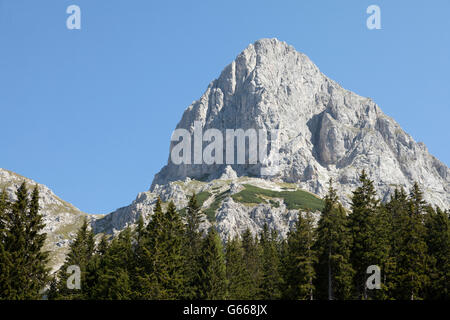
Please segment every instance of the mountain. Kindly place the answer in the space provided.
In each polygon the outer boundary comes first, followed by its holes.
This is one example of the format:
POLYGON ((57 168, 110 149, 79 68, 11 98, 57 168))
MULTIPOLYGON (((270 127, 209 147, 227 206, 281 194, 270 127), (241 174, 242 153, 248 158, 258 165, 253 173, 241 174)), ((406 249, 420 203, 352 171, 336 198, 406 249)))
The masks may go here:
POLYGON ((85 218, 91 220, 101 217, 96 215, 87 215, 69 203, 59 198, 47 187, 32 180, 10 171, 0 168, 0 190, 5 189, 11 201, 15 201, 16 197, 15 193, 19 186, 25 181, 31 195, 32 189, 37 183, 40 195, 39 204, 40 208, 40 212, 43 216, 43 220, 45 224, 44 232, 48 234, 44 248, 44 250, 51 251, 49 265, 52 271, 58 270, 64 261, 69 245, 74 238, 77 231, 85 218))
MULTIPOLYGON (((98 232, 113 233, 135 223, 141 214, 147 220, 158 195, 166 203, 171 199, 182 212, 187 203, 187 197, 194 191, 198 193, 207 218, 204 227, 215 224, 223 238, 239 233, 248 227, 254 232, 258 232, 266 221, 281 234, 286 233, 299 210, 311 209, 317 212, 321 204, 317 197, 326 194, 328 180, 332 178, 335 182, 340 200, 348 207, 351 193, 358 185, 358 175, 364 168, 377 188, 381 200, 387 200, 396 186, 409 189, 416 180, 423 188, 428 202, 446 209, 450 207, 450 169, 430 154, 424 144, 415 142, 394 120, 384 114, 378 106, 371 100, 344 89, 336 82, 326 77, 310 59, 287 44, 276 39, 261 39, 250 45, 209 85, 205 93, 186 109, 176 129, 186 132, 195 141, 196 125, 200 125, 204 132, 213 129, 225 136, 228 129, 262 129, 266 132, 277 132, 276 139, 268 143, 269 159, 273 152, 278 155, 275 173, 263 174, 264 162, 253 164, 208 164, 204 162, 196 164, 175 164, 170 157, 168 162, 155 177, 149 191, 140 193, 133 203, 93 222, 93 228, 98 232)), ((170 143, 170 156, 177 149, 178 139, 170 143)), ((227 153, 225 142, 219 152, 227 153)), ((195 153, 195 146, 190 145, 189 150, 195 153)))

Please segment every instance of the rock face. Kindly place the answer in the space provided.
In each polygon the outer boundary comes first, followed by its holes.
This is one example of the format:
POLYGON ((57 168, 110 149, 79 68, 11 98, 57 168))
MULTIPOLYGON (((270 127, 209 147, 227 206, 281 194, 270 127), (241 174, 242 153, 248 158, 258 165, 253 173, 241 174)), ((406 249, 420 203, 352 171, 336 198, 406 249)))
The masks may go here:
MULTIPOLYGON (((206 230, 214 224, 223 240, 242 234, 247 228, 254 234, 259 234, 266 222, 268 227, 277 231, 280 236, 284 237, 294 224, 301 209, 301 205, 291 204, 289 196, 298 197, 306 196, 315 201, 319 207, 323 203, 315 196, 299 189, 295 184, 278 183, 259 178, 242 177, 231 179, 218 179, 207 182, 198 181, 187 178, 183 181, 170 182, 165 185, 158 185, 151 191, 140 193, 131 205, 118 210, 92 222, 95 233, 102 233, 115 234, 127 227, 132 226, 137 222, 141 215, 146 223, 151 217, 153 208, 158 197, 161 198, 164 211, 169 201, 173 201, 177 208, 182 211, 188 203, 189 197, 195 192, 202 208, 203 222, 199 229, 206 230), (258 199, 249 201, 242 192, 244 190, 252 196, 258 195, 259 193, 270 192, 258 199)), ((317 208, 313 208, 316 221, 320 215, 317 208)), ((309 205, 305 204, 305 208, 309 205)))
MULTIPOLYGON (((227 129, 255 129, 262 128, 268 131, 275 129, 280 130, 278 139, 280 160, 278 174, 269 179, 293 183, 300 187, 321 196, 325 195, 329 178, 336 182, 343 205, 348 205, 348 196, 357 185, 359 172, 364 168, 374 181, 382 200, 387 200, 395 185, 409 189, 415 180, 424 188, 427 201, 444 208, 450 208, 450 169, 430 154, 423 143, 417 143, 392 119, 385 115, 372 100, 343 89, 339 84, 323 75, 310 59, 285 43, 274 39, 262 39, 250 45, 229 65, 224 69, 219 78, 211 82, 203 96, 186 109, 177 127, 186 129, 192 134, 194 130, 194 122, 199 121, 205 130, 213 128, 223 132, 227 129)), ((200 180, 210 180, 229 174, 230 168, 226 165, 190 164, 175 165, 169 158, 168 164, 155 176, 151 190, 172 181, 183 180, 187 177, 200 180)), ((232 164, 232 168, 238 176, 260 176, 260 164, 250 165, 232 164)), ((172 141, 171 150, 175 147, 172 141)))
MULTIPOLYGON (((46 225, 44 231, 48 235, 45 243, 44 250, 51 252, 49 256, 49 266, 52 272, 58 269, 64 261, 69 245, 73 240, 79 227, 80 227, 85 217, 90 220, 98 217, 94 216, 88 216, 72 205, 64 201, 58 197, 47 187, 39 183, 38 186, 40 197, 39 202, 40 212, 43 216, 43 220, 46 225)), ((5 188, 11 201, 16 200, 15 192, 24 180, 30 192, 36 183, 32 180, 19 175, 10 171, 6 170, 0 168, 0 190, 5 188)))
MULTIPOLYGON (((279 166, 277 174, 270 176, 261 175, 261 164, 174 164, 170 157, 166 166, 156 175, 149 192, 140 193, 132 204, 93 222, 94 229, 98 232, 115 233, 127 226, 133 226, 141 214, 147 221, 152 213, 153 206, 158 196, 166 203, 170 200, 174 201, 178 209, 185 208, 188 198, 194 191, 206 199, 201 202, 206 220, 202 227, 207 228, 214 224, 223 239, 240 234, 247 228, 258 234, 266 222, 282 236, 286 235, 299 213, 315 201, 302 203, 304 196, 299 190, 303 189, 319 196, 325 195, 329 178, 333 178, 341 202, 348 207, 351 193, 358 185, 359 174, 363 168, 373 180, 382 200, 387 200, 395 187, 409 189, 416 180, 424 188, 426 200, 445 209, 450 208, 450 169, 430 154, 423 143, 417 143, 392 119, 385 115, 373 101, 346 90, 337 83, 323 75, 310 59, 285 43, 274 39, 262 39, 248 46, 209 86, 203 96, 185 110, 177 129, 185 129, 194 141, 195 123, 201 123, 204 132, 209 129, 216 129, 223 134, 228 129, 264 129, 268 131, 278 129, 279 166), (247 201, 249 189, 251 199, 258 199, 255 204, 247 201), (299 206, 293 206, 291 201, 297 197, 299 206), (248 192, 238 196, 243 191, 248 192)), ((171 153, 177 142, 171 142, 170 149, 171 153)))

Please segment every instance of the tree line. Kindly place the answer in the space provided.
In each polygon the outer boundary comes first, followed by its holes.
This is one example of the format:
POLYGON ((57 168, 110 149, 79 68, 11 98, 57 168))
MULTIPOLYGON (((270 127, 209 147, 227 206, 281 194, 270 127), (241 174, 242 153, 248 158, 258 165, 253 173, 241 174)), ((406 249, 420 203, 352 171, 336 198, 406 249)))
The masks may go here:
POLYGON ((345 210, 339 201, 331 180, 328 192, 324 199, 325 204, 318 219, 309 211, 300 212, 294 226, 285 239, 265 225, 257 236, 247 230, 239 237, 222 241, 214 227, 206 231, 200 231, 202 215, 194 193, 190 199, 183 218, 171 201, 163 211, 161 200, 157 200, 151 220, 146 225, 141 216, 135 228, 127 228, 111 239, 104 235, 97 244, 86 220, 72 243, 64 264, 52 278, 45 267, 48 255, 41 250, 46 235, 29 230, 38 230, 42 225, 38 212, 38 193, 35 187, 30 201, 26 200, 26 189, 24 185, 17 191, 18 201, 9 204, 4 192, 0 198, 0 264, 1 268, 0 295, 1 299, 34 299, 42 296, 43 288, 48 299, 231 299, 243 300, 264 299, 314 299, 333 300, 362 299, 392 299, 409 300, 450 298, 450 213, 427 204, 417 182, 408 192, 398 187, 387 203, 382 203, 377 197, 374 185, 363 170, 360 176, 360 186, 353 191, 350 210, 345 210), (366 283, 369 275, 366 268, 376 265, 381 270, 380 289, 369 289, 366 283), (80 289, 69 289, 67 285, 72 275, 66 271, 73 265, 80 267, 80 289))

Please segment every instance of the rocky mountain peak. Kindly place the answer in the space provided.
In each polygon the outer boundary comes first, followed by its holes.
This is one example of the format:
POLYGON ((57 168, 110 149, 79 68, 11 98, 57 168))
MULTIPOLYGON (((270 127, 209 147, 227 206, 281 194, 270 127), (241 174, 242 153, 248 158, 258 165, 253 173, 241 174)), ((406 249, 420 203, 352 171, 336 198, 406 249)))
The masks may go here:
MULTIPOLYGON (((378 187, 382 199, 386 200, 396 186, 409 188, 415 180, 425 187, 431 203, 447 208, 450 204, 450 172, 447 166, 429 154, 423 144, 416 143, 394 120, 384 114, 372 100, 344 89, 336 82, 326 77, 310 59, 284 42, 274 39, 261 39, 250 45, 230 64, 224 69, 218 78, 211 83, 203 95, 186 109, 177 127, 185 129, 193 135, 195 123, 202 123, 203 130, 216 129, 223 133, 228 129, 251 129, 278 130, 277 142, 279 157, 279 172, 269 179, 297 184, 300 187, 319 195, 325 195, 328 178, 333 178, 339 185, 340 195, 344 204, 348 203, 348 196, 357 185, 359 172, 364 168, 378 187)), ((225 171, 227 164, 174 164, 169 158, 167 165, 155 176, 151 190, 158 185, 164 185, 171 181, 183 180, 187 177, 206 181, 219 178, 225 171)), ((266 178, 260 174, 261 164, 247 164, 230 164, 238 176, 250 176, 266 178)), ((171 141, 170 150, 177 144, 171 141)), ((227 152, 224 143, 223 152, 227 152)))

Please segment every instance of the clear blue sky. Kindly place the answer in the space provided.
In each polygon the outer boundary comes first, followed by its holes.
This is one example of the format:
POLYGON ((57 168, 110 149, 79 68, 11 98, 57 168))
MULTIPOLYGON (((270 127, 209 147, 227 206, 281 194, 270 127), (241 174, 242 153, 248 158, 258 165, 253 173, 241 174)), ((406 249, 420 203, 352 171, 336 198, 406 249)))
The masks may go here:
POLYGON ((170 136, 186 107, 201 96, 209 83, 249 44, 260 38, 274 37, 287 42, 310 57, 324 73, 348 89, 371 98, 417 140, 425 142, 431 153, 449 166, 450 161, 449 134, 450 102, 450 0, 416 1, 347 0, 343 1, 243 1, 55 0, 0 0, 0 166, 31 178, 52 188, 55 193, 84 211, 91 213, 107 213, 132 201, 138 193, 148 189, 155 173, 167 162, 170 136), (382 30, 367 30, 366 25, 366 8, 372 4, 380 5, 382 30), (66 25, 66 8, 73 3, 81 7, 81 30, 67 30, 66 25))

